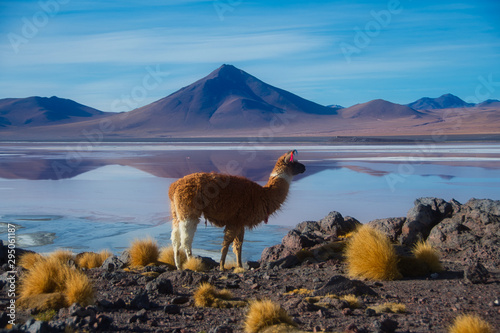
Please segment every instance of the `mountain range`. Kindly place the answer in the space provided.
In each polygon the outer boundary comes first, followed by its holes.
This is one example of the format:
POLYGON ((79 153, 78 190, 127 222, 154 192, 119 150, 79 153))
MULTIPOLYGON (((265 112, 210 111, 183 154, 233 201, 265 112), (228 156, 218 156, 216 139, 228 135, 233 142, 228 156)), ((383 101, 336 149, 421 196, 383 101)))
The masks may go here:
POLYGON ((88 137, 88 133, 98 133, 99 138, 116 139, 163 138, 184 137, 244 137, 262 135, 263 131, 269 135, 286 137, 301 136, 370 135, 430 135, 437 130, 452 134, 499 133, 497 124, 500 119, 500 101, 490 100, 475 105, 464 101, 454 95, 446 94, 436 98, 422 98, 406 106, 379 99, 345 108, 338 105, 323 106, 271 85, 231 65, 223 65, 207 76, 157 101, 128 112, 118 113, 100 111, 71 100, 54 97, 9 98, 0 100, 0 140, 56 140, 79 139, 88 137), (461 126, 457 128, 458 120, 461 126))

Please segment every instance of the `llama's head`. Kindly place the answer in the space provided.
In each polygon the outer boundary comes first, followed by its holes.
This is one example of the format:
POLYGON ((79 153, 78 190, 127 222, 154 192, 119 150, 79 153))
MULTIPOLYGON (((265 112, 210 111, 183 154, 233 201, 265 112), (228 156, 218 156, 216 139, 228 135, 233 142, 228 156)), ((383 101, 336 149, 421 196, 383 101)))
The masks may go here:
POLYGON ((280 157, 277 162, 273 170, 272 176, 276 176, 291 180, 292 177, 301 173, 305 172, 305 166, 298 161, 297 156, 297 150, 292 150, 280 157))

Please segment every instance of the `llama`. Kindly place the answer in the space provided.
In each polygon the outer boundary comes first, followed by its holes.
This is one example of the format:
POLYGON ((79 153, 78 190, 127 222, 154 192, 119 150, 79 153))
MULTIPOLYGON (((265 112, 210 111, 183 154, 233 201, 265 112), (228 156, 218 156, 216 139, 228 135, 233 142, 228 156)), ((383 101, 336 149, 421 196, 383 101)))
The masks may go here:
POLYGON ((224 270, 225 260, 229 246, 233 242, 233 251, 237 258, 237 266, 242 268, 241 252, 245 228, 251 229, 263 222, 267 223, 269 216, 275 213, 286 199, 293 176, 300 174, 305 171, 305 166, 296 160, 297 150, 292 150, 280 157, 275 166, 266 185, 262 186, 244 177, 213 173, 196 173, 185 176, 172 184, 169 189, 169 196, 171 204, 171 213, 173 217, 171 239, 174 251, 175 264, 177 269, 181 270, 180 249, 184 250, 188 259, 192 256, 192 241, 202 214, 209 222, 218 227, 225 227, 221 252, 220 269, 224 270))

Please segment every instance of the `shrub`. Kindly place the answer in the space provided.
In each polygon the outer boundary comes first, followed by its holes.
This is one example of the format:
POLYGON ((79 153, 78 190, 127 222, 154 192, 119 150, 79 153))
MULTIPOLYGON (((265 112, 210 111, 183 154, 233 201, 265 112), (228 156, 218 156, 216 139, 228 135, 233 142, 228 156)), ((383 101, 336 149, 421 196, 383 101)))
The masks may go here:
POLYGON ((201 258, 194 257, 190 257, 183 265, 182 268, 185 270, 190 270, 198 272, 206 271, 208 269, 206 265, 201 258))
POLYGON ((22 254, 19 259, 17 264, 25 269, 30 270, 34 265, 36 263, 45 258, 41 255, 37 253, 33 252, 27 252, 23 254, 22 254))
POLYGON ((49 254, 48 257, 56 260, 59 261, 64 264, 68 264, 72 259, 73 261, 75 257, 72 251, 59 249, 49 254))
POLYGON ((362 303, 361 302, 356 295, 352 294, 347 294, 349 295, 340 296, 339 299, 342 300, 343 300, 349 303, 349 307, 352 309, 356 309, 361 307, 362 303))
POLYGON ((440 258, 438 250, 432 247, 429 242, 425 241, 419 241, 413 246, 412 252, 416 259, 421 262, 426 264, 431 272, 439 272, 443 270, 440 260, 440 258))
POLYGON ((477 315, 473 314, 464 314, 457 317, 447 331, 450 333, 492 333, 493 330, 490 324, 477 315))
POLYGON ((20 295, 18 303, 22 307, 36 309, 39 311, 43 311, 51 309, 58 309, 64 306, 68 306, 76 302, 82 305, 87 305, 92 304, 94 297, 94 291, 90 281, 84 273, 62 262, 58 256, 51 256, 50 257, 39 261, 28 271, 20 279, 20 295))
POLYGON ((200 307, 230 307, 230 303, 226 302, 232 298, 232 294, 229 290, 225 289, 221 290, 217 290, 214 286, 208 283, 202 283, 197 289, 194 294, 195 306, 200 307))
POLYGON ((146 266, 149 264, 153 264, 157 263, 159 255, 159 250, 156 242, 152 238, 148 238, 143 240, 137 240, 133 241, 129 249, 130 259, 130 263, 132 267, 142 266, 146 266))
POLYGON ((103 262, 110 256, 113 254, 107 250, 104 250, 98 253, 90 252, 88 252, 83 253, 79 256, 77 256, 77 263, 78 267, 83 268, 89 269, 98 267, 102 266, 103 262))
POLYGON ((345 251, 348 273, 351 277, 360 278, 366 278, 372 280, 392 280, 402 278, 397 266, 398 262, 398 257, 395 250, 388 237, 380 231, 365 225, 360 227, 357 231, 349 240, 345 251))
POLYGON ((285 327, 272 331, 289 332, 291 327, 295 327, 296 325, 287 314, 285 310, 280 307, 280 305, 270 300, 262 300, 260 301, 255 301, 251 302, 250 306, 245 319, 244 328, 246 333, 254 333, 259 332, 270 326, 284 324, 285 327))
MULTIPOLYGON (((168 246, 170 247, 165 247, 160 250, 158 261, 165 264, 175 267, 174 251, 172 246, 168 246)), ((180 256, 181 266, 187 261, 187 258, 185 253, 182 249, 180 252, 180 256)))
POLYGON ((370 308, 374 310, 378 313, 405 313, 406 311, 406 307, 404 304, 391 302, 387 302, 382 304, 370 307, 370 308))

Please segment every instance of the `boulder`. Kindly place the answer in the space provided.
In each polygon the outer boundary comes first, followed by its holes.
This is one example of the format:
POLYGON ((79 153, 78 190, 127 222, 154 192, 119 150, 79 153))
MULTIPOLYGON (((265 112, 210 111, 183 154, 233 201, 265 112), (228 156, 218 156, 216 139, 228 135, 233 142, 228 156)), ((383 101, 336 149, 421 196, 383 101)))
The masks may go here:
POLYGON ((405 221, 402 227, 401 234, 398 239, 402 244, 410 246, 416 242, 427 238, 431 229, 446 217, 450 216, 453 211, 453 205, 442 199, 426 197, 415 200, 414 207, 409 210, 405 221))
POLYGON ((396 242, 400 236, 402 231, 403 226, 406 220, 406 217, 397 217, 393 218, 377 219, 369 222, 368 225, 373 227, 385 233, 389 238, 392 242, 396 242))
POLYGON ((334 240, 339 236, 346 234, 355 230, 362 223, 351 217, 344 217, 338 212, 332 211, 324 218, 319 221, 305 221, 300 223, 293 229, 288 232, 283 238, 281 243, 265 249, 262 253, 261 258, 262 263, 272 262, 295 254, 302 249, 308 249, 334 240))
POLYGON ((473 259, 480 260, 482 264, 487 267, 498 268, 500 265, 500 201, 485 199, 480 200, 476 199, 471 199, 454 212, 452 216, 444 219, 432 229, 427 240, 450 259, 464 262, 473 259))
POLYGON ((329 294, 334 295, 340 296, 344 295, 353 294, 357 296, 370 295, 378 295, 375 291, 364 283, 360 281, 356 280, 351 280, 343 276, 339 275, 335 275, 328 280, 325 284, 313 292, 313 296, 324 296, 329 294))

